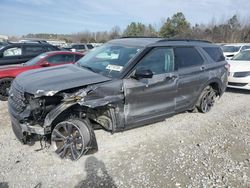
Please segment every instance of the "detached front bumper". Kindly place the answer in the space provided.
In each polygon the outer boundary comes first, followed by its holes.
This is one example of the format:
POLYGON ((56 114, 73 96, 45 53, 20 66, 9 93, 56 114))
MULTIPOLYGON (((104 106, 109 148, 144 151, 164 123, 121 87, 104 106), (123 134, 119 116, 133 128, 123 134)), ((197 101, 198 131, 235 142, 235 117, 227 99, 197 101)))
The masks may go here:
POLYGON ((12 127, 14 133, 18 139, 19 140, 24 143, 27 139, 27 137, 31 138, 33 134, 34 135, 39 135, 43 136, 44 135, 49 134, 50 130, 49 131, 45 129, 39 125, 31 125, 28 123, 20 123, 20 121, 16 118, 10 114, 11 123, 12 127))

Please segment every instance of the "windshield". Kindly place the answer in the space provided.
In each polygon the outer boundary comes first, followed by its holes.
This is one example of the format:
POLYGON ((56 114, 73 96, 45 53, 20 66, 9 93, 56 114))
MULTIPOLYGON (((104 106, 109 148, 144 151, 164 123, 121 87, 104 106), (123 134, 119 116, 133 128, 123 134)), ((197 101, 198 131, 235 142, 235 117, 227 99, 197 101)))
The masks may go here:
POLYGON ((246 50, 248 51, 243 51, 239 53, 232 58, 232 60, 245 61, 250 61, 250 50, 246 50))
POLYGON ((34 65, 39 61, 46 56, 46 53, 42 53, 44 54, 41 54, 32 59, 28 61, 23 65, 25 65, 29 66, 34 65))
POLYGON ((114 44, 106 44, 102 46, 95 49, 97 50, 95 50, 90 52, 85 56, 78 61, 77 64, 78 65, 82 67, 90 70, 94 72, 99 73, 105 76, 115 78, 119 77, 122 72, 129 61, 132 58, 137 54, 140 49, 140 47, 133 46, 129 46, 114 44))
POLYGON ((224 46, 222 48, 224 53, 225 52, 229 52, 233 53, 234 52, 238 52, 240 50, 240 46, 224 46))

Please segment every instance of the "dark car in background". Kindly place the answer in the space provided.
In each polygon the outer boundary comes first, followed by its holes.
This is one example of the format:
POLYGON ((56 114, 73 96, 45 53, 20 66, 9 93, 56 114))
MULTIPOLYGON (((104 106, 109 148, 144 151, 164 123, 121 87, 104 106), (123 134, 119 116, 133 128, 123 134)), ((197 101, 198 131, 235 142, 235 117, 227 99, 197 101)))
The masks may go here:
POLYGON ((0 66, 5 65, 17 64, 21 64, 24 63, 38 55, 45 52, 52 51, 57 51, 61 50, 59 48, 49 44, 45 42, 40 42, 42 43, 12 43, 5 45, 4 46, 0 48, 0 66))
POLYGON ((97 143, 93 129, 100 128, 112 132, 121 131, 162 120, 171 115, 189 110, 198 110, 203 113, 209 112, 214 104, 216 97, 222 96, 226 88, 228 77, 228 65, 220 47, 206 41, 186 40, 170 40, 158 38, 124 38, 113 40, 90 52, 74 65, 66 65, 39 70, 29 71, 21 74, 14 80, 10 90, 10 96, 8 100, 8 106, 13 130, 18 139, 24 143, 35 138, 51 138, 55 151, 61 158, 70 158, 75 161, 84 154, 97 149, 97 143))
MULTIPOLYGON (((11 84, 14 78, 19 74, 26 71, 39 68, 55 66, 59 65, 66 64, 74 63, 84 56, 83 55, 83 54, 75 52, 61 51, 51 51, 53 52, 48 52, 41 54, 25 63, 20 65, 14 65, 4 66, 0 67, 0 100, 7 100, 8 96, 8 92, 11 84)), ((32 77, 29 78, 32 79, 32 77)))

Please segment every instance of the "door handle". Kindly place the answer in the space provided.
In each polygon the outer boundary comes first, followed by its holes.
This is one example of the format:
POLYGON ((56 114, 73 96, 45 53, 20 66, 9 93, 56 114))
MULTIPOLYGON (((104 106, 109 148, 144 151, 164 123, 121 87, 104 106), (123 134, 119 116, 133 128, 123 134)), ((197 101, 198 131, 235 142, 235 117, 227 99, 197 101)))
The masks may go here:
POLYGON ((168 80, 173 80, 177 78, 177 76, 175 75, 169 75, 168 77, 167 75, 165 79, 168 80))
POLYGON ((200 69, 201 71, 202 69, 202 71, 206 69, 205 66, 201 66, 200 69))

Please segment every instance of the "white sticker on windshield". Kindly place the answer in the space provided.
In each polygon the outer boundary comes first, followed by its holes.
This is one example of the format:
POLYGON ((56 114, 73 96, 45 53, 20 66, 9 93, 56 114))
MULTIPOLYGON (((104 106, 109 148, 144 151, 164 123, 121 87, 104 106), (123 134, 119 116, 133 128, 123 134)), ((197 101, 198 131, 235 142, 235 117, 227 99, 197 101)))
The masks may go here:
POLYGON ((121 70, 122 72, 123 66, 121 66, 109 64, 106 68, 107 69, 120 72, 121 70))

